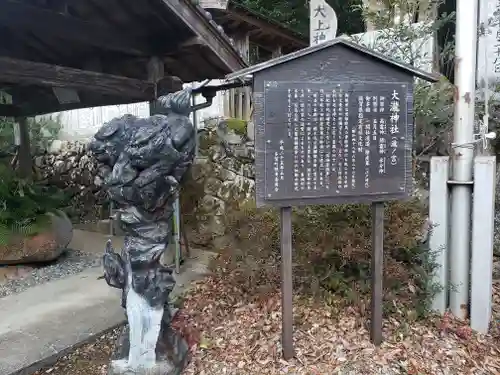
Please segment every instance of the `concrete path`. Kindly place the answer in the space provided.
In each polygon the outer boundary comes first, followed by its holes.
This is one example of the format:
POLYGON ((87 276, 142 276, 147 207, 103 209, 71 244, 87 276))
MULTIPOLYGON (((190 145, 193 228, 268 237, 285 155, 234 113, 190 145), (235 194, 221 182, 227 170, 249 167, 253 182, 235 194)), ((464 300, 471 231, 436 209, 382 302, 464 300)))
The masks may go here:
MULTIPOLYGON (((29 374, 46 365, 50 365, 74 347, 90 340, 94 337, 124 322, 124 313, 120 306, 120 291, 108 287, 104 280, 97 279, 102 273, 101 268, 93 268, 79 274, 33 287, 20 294, 8 296, 0 299, 0 375, 29 374)), ((186 290, 192 281, 201 278, 207 274, 207 265, 214 254, 206 251, 192 251, 192 257, 185 262, 179 275, 173 297, 186 290)))
POLYGON ((111 238, 112 244, 115 249, 121 249, 123 245, 124 238, 121 236, 111 236, 96 232, 84 231, 86 230, 73 229, 73 236, 72 240, 68 246, 68 248, 81 251, 86 253, 95 254, 103 254, 105 247, 106 241, 111 238))

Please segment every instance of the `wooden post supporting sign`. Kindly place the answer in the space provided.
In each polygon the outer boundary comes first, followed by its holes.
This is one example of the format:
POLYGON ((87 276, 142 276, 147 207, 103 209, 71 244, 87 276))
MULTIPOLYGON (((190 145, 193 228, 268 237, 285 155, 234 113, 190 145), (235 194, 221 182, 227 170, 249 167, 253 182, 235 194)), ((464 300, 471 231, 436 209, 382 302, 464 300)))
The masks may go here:
POLYGON ((294 357, 293 336, 293 287, 292 264, 292 224, 291 219, 292 211, 292 207, 282 207, 280 211, 281 227, 281 243, 282 291, 282 337, 283 357, 287 360, 294 357))
POLYGON ((373 246, 372 251, 372 259, 371 263, 372 275, 371 286, 372 290, 371 301, 371 330, 370 335, 372 343, 379 346, 382 342, 382 330, 383 322, 382 318, 383 312, 383 253, 384 231, 384 202, 376 202, 372 204, 372 242, 373 246))

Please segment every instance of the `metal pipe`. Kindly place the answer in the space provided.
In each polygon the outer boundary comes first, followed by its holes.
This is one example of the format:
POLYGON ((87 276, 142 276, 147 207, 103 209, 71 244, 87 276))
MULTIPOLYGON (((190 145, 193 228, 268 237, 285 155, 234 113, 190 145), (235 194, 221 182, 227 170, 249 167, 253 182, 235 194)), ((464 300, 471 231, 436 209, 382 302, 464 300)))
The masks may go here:
MULTIPOLYGON (((455 70, 455 106, 453 136, 454 140, 453 157, 453 180, 459 182, 466 182, 472 180, 472 173, 474 150, 472 146, 474 127, 475 82, 477 39, 477 2, 469 0, 457 0, 456 25, 455 70)), ((450 247, 450 280, 451 284, 450 297, 450 309, 453 314, 462 319, 466 318, 468 314, 470 258, 471 220, 471 207, 472 189, 470 185, 464 184, 452 184, 451 189, 451 218, 450 247)))
MULTIPOLYGON (((198 119, 197 112, 193 110, 192 115, 193 121, 192 121, 195 133, 196 140, 195 145, 195 160, 198 156, 199 141, 198 130, 198 119)), ((192 95, 192 107, 195 107, 196 105, 196 95, 192 95)))
POLYGON ((214 93, 214 96, 210 96, 206 95, 205 97, 206 101, 207 102, 193 105, 191 110, 193 113, 201 109, 203 109, 211 106, 213 102, 213 98, 215 95, 214 93))
POLYGON ((178 196, 174 202, 173 232, 173 236, 175 252, 175 270, 178 275, 180 272, 180 267, 182 260, 181 248, 180 243, 180 200, 178 196))

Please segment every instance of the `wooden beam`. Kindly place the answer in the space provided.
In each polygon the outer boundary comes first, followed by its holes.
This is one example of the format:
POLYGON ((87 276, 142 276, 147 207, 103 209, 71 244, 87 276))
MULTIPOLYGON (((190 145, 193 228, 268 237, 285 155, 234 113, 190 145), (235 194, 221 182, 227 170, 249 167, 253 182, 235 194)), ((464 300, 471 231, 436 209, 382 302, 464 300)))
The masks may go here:
POLYGON ((89 100, 78 103, 59 104, 55 103, 44 103, 36 102, 26 103, 22 106, 8 105, 0 105, 0 116, 11 117, 33 117, 38 115, 42 115, 55 112, 85 108, 113 105, 129 104, 134 103, 142 102, 145 100, 141 100, 126 98, 104 98, 100 97, 93 100, 89 100))
MULTIPOLYGON (((40 86, 59 87, 71 88, 76 90, 80 90, 99 93, 103 95, 107 95, 147 101, 155 97, 155 84, 146 81, 119 76, 94 72, 72 68, 9 58, 5 57, 0 57, 0 83, 9 83, 40 86)), ((182 81, 176 77, 164 77, 161 81, 157 83, 163 92, 173 92, 182 89, 182 81)))
POLYGON ((179 0, 158 0, 173 13, 197 36, 204 40, 206 45, 217 57, 225 66, 227 71, 236 71, 245 67, 246 63, 234 49, 226 38, 217 29, 215 22, 209 20, 205 15, 201 13, 203 10, 187 1, 179 0))
MULTIPOLYGON (((19 117, 23 116, 30 117, 61 111, 92 107, 112 105, 129 104, 144 101, 139 99, 121 98, 106 98, 99 97, 89 100, 83 100, 79 103, 75 103, 59 104, 55 101, 51 103, 44 103, 39 100, 28 100, 21 106, 6 104, 0 104, 0 116, 13 117, 19 117)), ((251 85, 251 81, 244 83, 232 83, 215 86, 205 86, 194 90, 194 92, 204 95, 214 95, 218 91, 222 91, 246 85, 247 87, 251 85)), ((159 86, 158 92, 162 94, 159 86)))
POLYGON ((54 38, 76 42, 101 48, 107 50, 111 50, 136 55, 149 55, 154 52, 149 49, 150 43, 147 39, 129 35, 123 33, 107 26, 82 20, 63 14, 22 3, 18 1, 6 0, 0 1, 0 25, 5 26, 14 30, 22 30, 28 32, 32 32, 43 39, 50 38, 54 38))
POLYGON ((239 20, 256 27, 267 34, 278 36, 288 41, 298 45, 304 47, 308 46, 308 42, 297 37, 291 35, 284 31, 282 31, 277 28, 270 25, 266 22, 254 17, 249 16, 243 12, 234 9, 230 11, 234 19, 239 19, 239 20))
POLYGON ((206 46, 206 42, 201 38, 197 36, 188 39, 180 44, 179 47, 182 48, 188 48, 194 46, 206 46))
POLYGON ((0 104, 0 116, 7 117, 16 117, 21 116, 22 110, 21 108, 15 105, 11 104, 0 104))

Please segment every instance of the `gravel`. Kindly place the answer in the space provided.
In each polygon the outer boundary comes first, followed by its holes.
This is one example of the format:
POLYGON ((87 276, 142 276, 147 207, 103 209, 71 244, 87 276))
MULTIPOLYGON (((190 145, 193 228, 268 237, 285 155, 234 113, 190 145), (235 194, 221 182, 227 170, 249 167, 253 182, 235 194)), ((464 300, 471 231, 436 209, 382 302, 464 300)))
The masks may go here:
POLYGON ((27 276, 20 279, 10 280, 4 284, 0 284, 0 298, 10 295, 20 293, 33 286, 45 283, 49 281, 60 279, 68 276, 77 274, 89 268, 101 266, 101 256, 96 254, 90 254, 75 250, 69 249, 54 262, 49 264, 36 266, 27 276))

